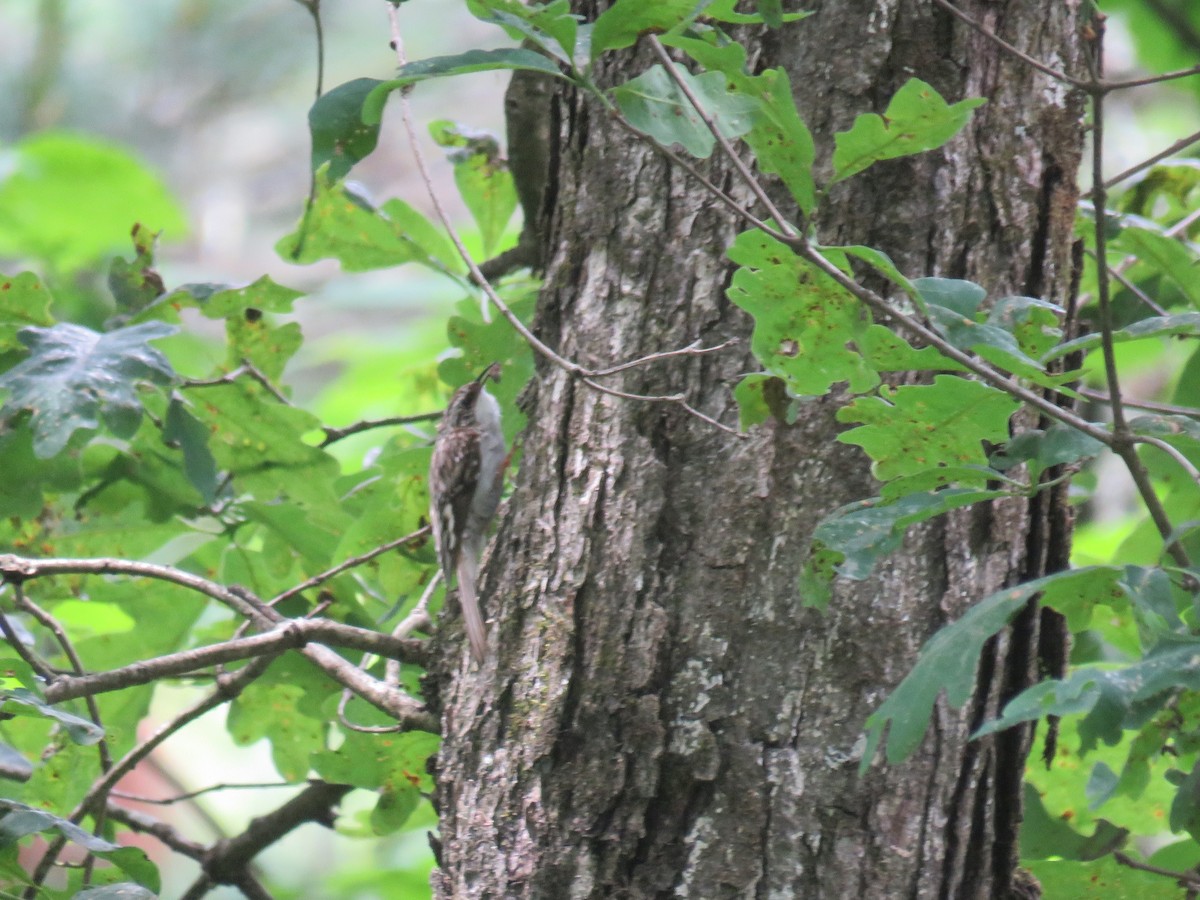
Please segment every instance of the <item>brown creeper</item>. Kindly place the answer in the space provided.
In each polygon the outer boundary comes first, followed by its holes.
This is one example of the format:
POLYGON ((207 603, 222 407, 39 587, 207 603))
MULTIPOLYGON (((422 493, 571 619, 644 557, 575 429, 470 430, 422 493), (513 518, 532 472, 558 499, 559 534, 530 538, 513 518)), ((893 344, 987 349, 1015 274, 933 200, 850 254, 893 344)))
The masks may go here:
POLYGON ((481 664, 486 658, 486 630, 478 603, 477 578, 487 527, 495 513, 500 500, 506 453, 498 402, 484 387, 487 378, 499 379, 499 364, 492 364, 479 377, 456 390, 439 424, 429 474, 431 502, 430 519, 439 560, 448 590, 453 575, 457 576, 459 600, 472 653, 481 664))

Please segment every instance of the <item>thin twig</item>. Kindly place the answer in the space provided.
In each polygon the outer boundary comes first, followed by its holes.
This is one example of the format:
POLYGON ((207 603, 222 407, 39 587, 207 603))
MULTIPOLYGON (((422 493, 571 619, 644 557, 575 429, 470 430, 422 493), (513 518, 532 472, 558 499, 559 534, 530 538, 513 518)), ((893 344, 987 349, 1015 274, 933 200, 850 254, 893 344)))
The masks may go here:
MULTIPOLYGON (((413 157, 435 213, 444 230, 469 270, 473 282, 481 288, 487 298, 513 328, 536 352, 573 377, 581 378, 594 388, 606 393, 613 393, 612 389, 603 389, 588 379, 597 376, 594 371, 560 355, 537 337, 513 312, 483 275, 452 223, 440 199, 418 140, 410 106, 405 92, 401 91, 398 96, 402 121, 413 157)), ((392 40, 399 64, 403 66, 406 62, 397 6, 389 4, 388 10, 392 40)), ((675 399, 668 401, 664 397, 644 398, 639 395, 628 395, 632 399, 646 399, 655 402, 672 402, 706 422, 715 423, 710 417, 699 414, 683 400, 675 399)), ((648 358, 644 357, 622 365, 627 369, 645 364, 648 358)), ((718 426, 724 431, 734 435, 739 432, 726 426, 718 426)))
MULTIPOLYGON (((1149 411, 1181 416, 1200 420, 1200 408, 1175 405, 1153 401, 1124 398, 1123 401, 1126 406, 1149 411)), ((1105 393, 1091 389, 1080 387, 1076 389, 1079 394, 1090 400, 1106 404, 1110 403, 1110 397, 1105 393)))
POLYGON ((1057 70, 1037 60, 1001 38, 989 29, 964 13, 947 0, 934 0, 935 4, 947 11, 981 35, 996 44, 1010 54, 1051 78, 1078 88, 1086 87, 1088 83, 1057 70))
MULTIPOLYGON (((0 631, 14 651, 36 674, 48 681, 52 680, 58 675, 55 671, 28 648, 20 638, 13 626, 7 614, 0 613, 0 631)), ((4 585, 0 585, 1 590, 4 585)))
POLYGON ((1173 879, 1182 887, 1192 890, 1200 890, 1200 877, 1187 873, 1166 869, 1136 860, 1121 851, 1113 851, 1113 857, 1120 864, 1137 870, 1159 875, 1173 879))
MULTIPOLYGON (((1185 149, 1200 141, 1200 130, 1192 134, 1178 140, 1160 152, 1134 165, 1120 173, 1104 181, 1104 188, 1110 188, 1124 181, 1128 178, 1185 149)), ((1093 195, 1090 191, 1085 197, 1090 199, 1093 195)))
MULTIPOLYGON (((171 850, 182 855, 197 861, 203 860, 206 849, 203 845, 187 839, 170 825, 140 811, 133 810, 115 803, 108 803, 107 810, 109 818, 122 824, 134 831, 152 835, 171 850)), ((150 803, 155 802, 138 798, 138 802, 150 803)), ((113 796, 118 796, 117 792, 113 792, 113 796)))
MULTIPOLYGON (((179 569, 147 563, 109 558, 89 559, 54 559, 38 560, 6 554, 0 556, 0 577, 14 584, 30 578, 61 574, 125 574, 155 578, 183 585, 225 603, 251 622, 260 630, 267 630, 284 621, 284 617, 259 601, 249 602, 247 590, 236 591, 179 569)), ((436 719, 423 709, 420 703, 405 693, 392 688, 355 667, 334 651, 320 644, 307 644, 298 651, 340 684, 412 728, 431 731, 436 729, 436 719)))
MULTIPOLYGON (((14 587, 15 600, 18 606, 51 632, 69 662, 76 677, 83 676, 85 670, 82 661, 65 631, 57 620, 25 595, 23 585, 17 583, 14 587)), ((113 764, 106 738, 101 738, 97 745, 99 751, 101 771, 106 772, 110 770, 113 764)), ((85 700, 92 722, 103 731, 104 727, 98 706, 93 696, 87 696, 85 700)), ((59 676, 51 685, 55 684, 60 678, 69 676, 59 676)), ((47 702, 57 702, 47 698, 47 702)))
POLYGON ((364 420, 339 428, 324 425, 323 430, 325 436, 319 446, 323 448, 353 435, 377 428, 400 426, 438 420, 442 415, 441 411, 412 415, 391 417, 372 420, 364 420))
POLYGON ((740 157, 732 145, 717 126, 715 121, 677 69, 674 63, 656 35, 650 34, 647 41, 662 63, 668 75, 684 95, 743 179, 752 192, 785 234, 789 237, 795 237, 798 233, 777 208, 762 186, 740 157))
POLYGON ((608 368, 593 371, 589 377, 596 378, 604 377, 664 359, 685 356, 695 356, 704 355, 720 351, 739 344, 741 339, 733 338, 718 345, 710 347, 704 347, 697 341, 685 348, 658 353, 649 355, 633 362, 616 365, 608 368))
MULTIPOLYGON (((391 636, 398 640, 407 638, 416 630, 428 630, 433 622, 428 612, 428 605, 434 591, 444 577, 439 565, 414 608, 392 629, 391 636)), ((385 663, 385 683, 395 686, 399 686, 400 660, 393 658, 388 658, 385 663)))
POLYGON ((598 392, 633 401, 653 403, 671 404, 681 406, 686 412, 719 429, 739 439, 748 439, 749 435, 728 426, 697 410, 688 403, 684 394, 660 395, 646 395, 627 392, 605 386, 588 378, 584 377, 583 382, 598 392))
POLYGON ((1131 439, 1134 444, 1143 444, 1155 447, 1170 456, 1189 476, 1195 484, 1200 485, 1200 470, 1179 450, 1167 442, 1154 436, 1134 434, 1131 439))
POLYGON ((1097 300, 1105 374, 1113 425, 1111 448, 1123 461, 1151 518, 1165 543, 1167 551, 1179 566, 1186 569, 1191 565, 1188 554, 1178 540, 1174 539, 1171 522, 1137 453, 1138 438, 1129 427, 1123 406, 1113 338, 1115 327, 1109 292, 1109 273, 1107 263, 1107 192, 1103 176, 1103 143, 1105 122, 1105 94, 1101 84, 1104 68, 1104 41, 1102 30, 1097 33, 1090 62, 1093 78, 1085 87, 1092 99, 1093 237, 1096 258, 1097 300))
MULTIPOLYGON (((1124 276, 1123 271, 1117 268, 1109 267, 1110 274, 1145 305, 1160 316, 1166 316, 1170 313, 1129 279, 1124 276)), ((1095 260, 1097 259, 1095 251, 1088 250, 1088 254, 1095 260)))
POLYGON ((420 663, 424 662, 423 642, 398 639, 370 630, 324 620, 286 620, 271 631, 166 655, 98 673, 57 677, 45 690, 47 702, 57 703, 80 697, 91 698, 98 694, 156 682, 165 678, 177 677, 200 669, 245 659, 277 654, 288 649, 299 649, 314 641, 361 650, 391 659, 397 657, 420 663))
POLYGON ((233 790, 287 788, 294 788, 296 784, 287 782, 272 782, 270 783, 220 783, 174 796, 163 798, 148 797, 115 790, 110 793, 111 797, 141 804, 166 806, 183 802, 187 802, 206 794, 220 791, 233 790))
POLYGON ((181 383, 180 388, 201 388, 233 384, 243 376, 247 376, 261 385, 277 400, 284 405, 292 405, 292 401, 278 389, 263 372, 252 363, 244 358, 238 367, 217 378, 205 380, 191 380, 181 383))
POLYGON ((786 242, 786 235, 759 219, 749 210, 716 185, 688 160, 664 145, 651 135, 628 122, 615 107, 608 110, 616 124, 654 149, 675 165, 682 169, 703 185, 712 196, 719 200, 751 226, 764 232, 782 242, 786 242))
POLYGON ((88 575, 118 574, 156 579, 177 584, 208 596, 229 607, 245 618, 269 627, 282 618, 277 616, 264 622, 258 610, 236 593, 221 585, 183 570, 157 564, 106 557, 94 558, 57 558, 37 559, 8 554, 0 554, 0 578, 10 583, 17 584, 32 578, 69 574, 88 575))
POLYGON ((1024 402, 1050 418, 1084 433, 1108 447, 1112 446, 1112 435, 1106 428, 1088 421, 1068 410, 1063 408, 1001 373, 982 360, 957 348, 936 332, 911 316, 896 308, 880 295, 861 285, 835 265, 827 260, 805 240, 794 244, 798 253, 871 308, 919 339, 931 345, 945 356, 959 363, 991 385, 1024 402))
POLYGON ((381 555, 404 545, 425 538, 430 532, 430 527, 426 525, 410 533, 343 562, 296 585, 272 598, 266 605, 272 608, 293 597, 326 582, 347 570, 364 564, 381 555))
POLYGON ((212 710, 235 699, 247 687, 264 673, 275 657, 258 657, 232 674, 218 676, 215 690, 159 728, 153 735, 130 750, 121 760, 117 761, 110 772, 95 783, 69 816, 71 821, 78 822, 88 812, 101 796, 106 796, 118 782, 171 736, 212 710))
MULTIPOLYGON (((81 675, 84 671, 82 661, 62 626, 55 618, 26 596, 23 585, 19 583, 13 586, 16 604, 52 634, 76 675, 81 675)), ((108 772, 114 767, 107 737, 103 736, 96 742, 101 772, 108 772)), ((90 721, 104 734, 106 730, 95 697, 89 696, 84 698, 90 721)), ((84 863, 83 884, 90 884, 95 864, 95 855, 89 852, 84 863)), ((92 831, 97 837, 103 833, 105 816, 102 809, 94 817, 92 831)))
POLYGON ((1200 74, 1200 64, 1188 68, 1141 78, 1122 81, 1103 82, 1103 87, 1106 92, 1134 88, 1191 77, 1200 74))

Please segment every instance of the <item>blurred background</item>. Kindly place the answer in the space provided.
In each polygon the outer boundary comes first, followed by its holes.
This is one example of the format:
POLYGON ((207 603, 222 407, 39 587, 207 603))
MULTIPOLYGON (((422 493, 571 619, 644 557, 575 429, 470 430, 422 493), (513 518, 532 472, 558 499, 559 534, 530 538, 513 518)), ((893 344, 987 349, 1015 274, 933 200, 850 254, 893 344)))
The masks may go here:
MULTIPOLYGON (((396 369, 404 360, 431 359, 445 348, 445 318, 461 295, 446 280, 416 266, 351 275, 331 261, 301 267, 282 260, 273 248, 299 221, 310 186, 308 111, 316 92, 317 54, 311 10, 296 0, 161 0, 119 3, 90 0, 0 0, 0 77, 6 100, 0 107, 0 267, 9 274, 28 267, 66 287, 97 278, 114 252, 129 255, 128 237, 118 234, 89 258, 73 258, 66 248, 73 221, 91 224, 106 212, 88 191, 95 177, 72 145, 63 150, 67 189, 52 203, 23 208, 10 176, 13 145, 67 134, 93 145, 96 166, 104 164, 106 147, 137 158, 161 183, 140 186, 160 218, 159 270, 168 287, 188 282, 248 283, 264 275, 309 294, 295 308, 307 339, 285 378, 299 401, 333 424, 412 411, 395 396, 396 369), (4 231, 41 229, 43 251, 32 256, 12 250, 4 231), (336 390, 323 390, 336 374, 336 390)), ((271 850, 261 862, 280 897, 427 897, 427 831, 435 826, 427 806, 399 838, 361 841, 309 826, 271 850)), ((1193 65, 1200 56, 1200 5, 1186 0, 1119 0, 1101 5, 1109 13, 1108 76, 1127 78, 1193 65)), ((272 781, 273 770, 264 745, 231 749, 220 712, 168 743, 158 767, 127 790, 162 797, 219 783, 272 781)), ((1109 112, 1107 161, 1114 175, 1197 128, 1197 79, 1116 95, 1109 112)), ((385 0, 327 0, 319 5, 325 45, 324 91, 359 77, 388 79, 396 67, 385 0)), ((471 18, 462 0, 411 0, 399 10, 409 60, 512 43, 500 30, 471 18)), ((411 95, 417 126, 445 117, 502 135, 505 74, 488 73, 422 83, 411 95)), ((398 196, 428 215, 433 211, 392 107, 376 149, 350 176, 375 203, 398 196)), ((281 790, 212 792, 190 803, 150 809, 207 842, 240 830, 248 819, 282 803, 281 790)), ((441 197, 464 227, 467 222, 444 151, 426 138, 424 146, 441 197)), ((1159 353, 1135 365, 1145 384, 1134 393, 1156 396, 1180 371, 1159 353)), ((170 856, 163 896, 175 896, 194 876, 194 868, 176 856, 170 856)), ((1095 524, 1120 522, 1124 507, 1115 474, 1111 501, 1096 496, 1095 524)), ((357 813, 370 805, 351 796, 338 829, 369 834, 357 813)), ((157 702, 165 715, 195 696, 185 689, 160 690, 157 702)))

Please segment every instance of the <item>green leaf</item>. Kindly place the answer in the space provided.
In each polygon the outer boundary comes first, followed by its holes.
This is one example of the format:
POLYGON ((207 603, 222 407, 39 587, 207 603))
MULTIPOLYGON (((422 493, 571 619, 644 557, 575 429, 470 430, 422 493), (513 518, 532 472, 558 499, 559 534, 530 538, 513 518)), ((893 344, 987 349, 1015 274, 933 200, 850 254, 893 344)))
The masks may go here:
POLYGON ((840 265, 837 254, 853 257, 865 262, 892 282, 903 289, 908 296, 920 305, 923 299, 915 283, 902 273, 887 254, 874 248, 858 245, 820 247, 820 252, 836 264, 840 265))
POLYGON ((328 174, 331 179, 339 180, 345 177, 353 166, 373 152, 378 140, 380 125, 378 121, 368 124, 363 120, 363 108, 366 98, 382 82, 369 78, 359 78, 338 86, 319 97, 310 109, 308 118, 312 142, 311 163, 314 174, 324 165, 329 164, 328 174))
POLYGON ((1168 278, 1194 308, 1200 308, 1200 289, 1196 282, 1197 266, 1200 260, 1195 252, 1179 240, 1147 228, 1125 225, 1111 244, 1113 249, 1135 255, 1150 271, 1168 278))
POLYGON ((109 266, 108 285, 119 311, 126 313, 136 313, 153 303, 165 290, 162 278, 154 269, 154 244, 157 236, 150 234, 139 223, 133 227, 132 234, 136 258, 130 262, 121 257, 114 257, 109 266))
MULTIPOLYGON (((714 0, 703 7, 703 16, 708 19, 735 24, 766 24, 765 14, 762 8, 762 4, 759 5, 759 12, 753 13, 744 13, 736 11, 738 0, 714 0)), ((801 11, 781 14, 780 21, 785 23, 801 20, 814 13, 801 11)))
POLYGON ((115 864, 128 875, 155 891, 160 888, 159 871, 140 848, 124 847, 91 834, 71 821, 41 810, 10 800, 0 800, 0 808, 9 810, 0 820, 0 847, 12 845, 28 835, 48 831, 56 831, 64 838, 94 854, 115 864))
POLYGON ((1027 867, 1037 880, 1042 891, 1040 895, 1050 900, 1061 898, 1072 900, 1146 900, 1152 898, 1163 897, 1169 883, 1160 875, 1130 868, 1117 862, 1113 856, 1109 855, 1097 860, 1086 862, 1056 859, 1030 861, 1027 867))
MULTIPOLYGON (((695 157, 706 158, 712 153, 716 140, 696 109, 662 65, 655 65, 641 75, 614 89, 611 94, 628 122, 667 147, 677 143, 695 157)), ((699 101, 700 105, 726 138, 736 138, 746 134, 751 128, 760 105, 754 98, 730 92, 727 87, 725 76, 719 72, 707 72, 695 77, 681 65, 674 64, 675 70, 699 101)))
POLYGON ((54 720, 64 727, 73 742, 84 746, 92 746, 104 737, 104 730, 92 722, 61 710, 47 704, 27 689, 19 688, 14 690, 0 690, 0 700, 7 713, 17 715, 40 715, 54 720))
POLYGON ((32 432, 27 420, 0 430, 0 459, 4 460, 0 468, 0 518, 13 517, 35 520, 43 510, 43 493, 67 491, 77 489, 80 482, 80 465, 78 459, 69 454, 61 454, 49 459, 41 459, 34 453, 32 432))
POLYGON ((591 37, 591 58, 594 60, 605 51, 625 48, 633 45, 641 34, 652 31, 661 32, 667 31, 695 18, 704 4, 699 4, 694 0, 656 0, 650 4, 643 0, 617 0, 595 20, 591 37))
POLYGON ((1045 591, 1047 596, 1067 599, 1081 595, 1102 594, 1110 590, 1120 571, 1110 567, 1092 567, 1055 574, 994 593, 972 607, 957 621, 939 630, 925 643, 918 660, 911 671, 867 722, 867 745, 859 771, 866 772, 887 729, 886 757, 889 762, 896 762, 910 756, 924 736, 934 704, 943 691, 952 707, 959 708, 968 700, 974 689, 976 667, 983 645, 1011 620, 1038 592, 1045 591))
POLYGON ((215 319, 246 315, 248 311, 282 313, 291 312, 294 300, 304 296, 303 292, 280 285, 264 275, 251 284, 241 287, 210 283, 181 285, 143 312, 133 321, 155 319, 179 322, 179 312, 184 309, 196 309, 206 318, 215 319))
POLYGON ((176 238, 186 233, 185 216, 160 179, 124 149, 94 138, 42 130, 7 148, 6 171, 0 182, 0 257, 34 257, 45 261, 58 271, 75 272, 127 246, 131 228, 137 223, 145 223, 148 231, 162 230, 176 238))
POLYGON ((915 348, 888 328, 882 325, 872 324, 865 331, 858 341, 859 348, 864 358, 870 366, 879 372, 918 371, 966 372, 966 368, 942 355, 936 348, 930 347, 915 348))
MULTIPOLYGON (((1168 316, 1148 317, 1112 333, 1112 340, 1114 344, 1175 335, 1200 335, 1200 313, 1183 313, 1168 316)), ((1102 339, 1100 333, 1094 333, 1060 344, 1043 356, 1042 362, 1047 362, 1075 352, 1091 350, 1100 346, 1102 339)))
POLYGON ((362 121, 368 125, 377 125, 381 122, 383 109, 391 92, 430 78, 504 69, 530 70, 565 78, 559 66, 541 53, 523 48, 503 48, 491 50, 472 50, 461 54, 431 58, 410 63, 400 68, 396 78, 379 83, 367 95, 362 106, 362 121))
POLYGON ((987 102, 981 98, 971 98, 949 106, 936 90, 924 82, 914 78, 905 83, 894 96, 883 116, 871 113, 858 116, 850 131, 837 133, 835 137, 836 148, 833 156, 834 176, 830 183, 834 184, 864 170, 876 162, 915 154, 941 146, 956 134, 970 119, 973 109, 987 102))
POLYGON ((401 735, 384 738, 378 735, 358 734, 348 735, 338 750, 320 752, 313 755, 313 767, 324 779, 380 791, 380 797, 371 816, 371 823, 376 834, 392 833, 402 826, 416 807, 423 791, 433 790, 432 778, 427 774, 428 758, 439 749, 440 740, 437 735, 421 732, 409 732, 401 735))
POLYGON ((1099 859, 1123 846, 1129 835, 1128 829, 1117 827, 1102 819, 1098 821, 1093 835, 1089 837, 1080 834, 1062 819, 1050 817, 1036 788, 1027 782, 1024 786, 1024 813, 1020 833, 1020 854, 1022 861, 1054 858, 1085 861, 1099 859))
POLYGON ((813 541, 843 556, 837 568, 838 574, 856 580, 866 579, 878 561, 899 547, 908 527, 948 511, 1005 495, 1004 491, 949 488, 904 496, 892 502, 883 502, 877 497, 843 506, 822 520, 813 534, 813 541))
POLYGON ((987 292, 978 285, 968 281, 937 278, 921 278, 913 282, 925 303, 925 311, 931 323, 951 344, 959 349, 973 352, 1001 368, 1043 384, 1052 385, 1055 379, 1046 377, 1044 366, 1026 355, 1014 335, 997 325, 981 322, 980 306, 987 292))
POLYGON ((16 333, 28 326, 49 326, 54 321, 50 314, 51 296, 37 276, 30 272, 23 272, 13 277, 0 275, 0 354, 16 349, 21 346, 16 333))
POLYGON ((881 387, 879 397, 860 397, 837 412, 838 421, 862 425, 838 436, 838 441, 861 446, 873 460, 872 471, 881 482, 940 466, 985 465, 987 461, 982 442, 1000 443, 1008 438, 1008 421, 1020 404, 1005 393, 977 382, 955 376, 938 375, 931 385, 908 385, 895 388, 881 387))
POLYGON ((768 69, 757 75, 748 73, 745 48, 735 42, 719 43, 714 32, 703 39, 690 33, 664 35, 663 43, 681 49, 707 69, 724 74, 731 89, 758 101, 759 108, 751 129, 743 138, 753 151, 760 171, 778 176, 788 188, 803 212, 810 213, 815 201, 815 190, 812 173, 815 150, 813 140, 796 107, 787 72, 781 68, 768 69))
POLYGON ((332 489, 339 465, 329 454, 304 442, 304 434, 319 430, 320 422, 308 412, 274 402, 262 388, 255 384, 239 381, 233 384, 208 387, 193 394, 193 414, 210 431, 208 444, 219 469, 230 472, 241 489, 252 492, 265 502, 286 496, 315 510, 336 504, 332 489))
POLYGON ((228 345, 226 368, 231 371, 245 363, 250 363, 275 384, 282 378, 284 367, 301 346, 303 340, 299 323, 291 322, 276 326, 255 310, 241 316, 231 316, 226 319, 226 330, 228 345))
POLYGON ((785 382, 776 376, 765 374, 752 374, 744 377, 734 390, 734 395, 739 407, 739 428, 744 431, 755 425, 763 423, 773 416, 780 422, 787 422, 791 401, 787 394, 785 382))
POLYGON ((430 124, 430 132, 439 146, 456 148, 449 156, 454 165, 455 180, 463 200, 479 228, 483 246, 483 255, 489 258, 495 254, 499 242, 518 204, 518 198, 511 174, 503 161, 499 143, 491 133, 472 131, 449 121, 442 120, 430 124))
POLYGON ((756 6, 766 25, 771 28, 779 28, 783 23, 782 5, 780 0, 757 0, 756 6))
POLYGON ((1062 332, 1059 324, 1064 311, 1055 304, 1040 299, 1020 296, 1004 297, 996 303, 988 314, 987 324, 1001 328, 1014 336, 1017 340, 1022 352, 1033 359, 1040 359, 1061 340, 1062 332))
POLYGON ((169 404, 162 435, 164 441, 178 444, 183 454, 185 472, 190 482, 199 492, 205 503, 210 505, 214 501, 217 484, 217 472, 216 463, 208 446, 208 431, 189 411, 181 399, 173 397, 169 404))
POLYGON ((754 152, 759 171, 778 176, 788 188, 803 213, 810 213, 815 203, 815 189, 812 172, 815 150, 811 133, 799 115, 786 70, 777 68, 766 70, 756 77, 731 79, 733 86, 759 101, 758 114, 753 121, 753 128, 743 137, 754 152))
POLYGON ((1019 433, 990 457, 990 464, 1002 472, 1024 463, 1030 463, 1030 483, 1037 483, 1043 471, 1053 466, 1073 463, 1093 458, 1104 450, 1104 444, 1076 429, 1060 423, 1054 423, 1044 430, 1030 429, 1019 433))
POLYGON ((30 356, 0 377, 0 387, 11 392, 3 411, 10 420, 17 410, 28 409, 32 414, 35 453, 43 459, 59 454, 77 429, 96 430, 101 416, 110 430, 120 437, 131 437, 141 422, 142 408, 137 389, 140 381, 169 385, 177 377, 163 354, 145 343, 175 333, 176 327, 159 322, 149 322, 101 334, 81 326, 62 323, 49 328, 28 328, 21 332, 20 340, 30 348, 30 356))
POLYGON ((768 373, 784 378, 790 390, 797 395, 823 395, 836 382, 847 381, 852 392, 863 392, 878 383, 878 376, 852 348, 869 323, 857 299, 824 273, 797 256, 791 249, 756 229, 739 235, 727 255, 741 267, 735 272, 727 295, 732 302, 756 318, 751 348, 768 373))
POLYGON ((468 0, 468 8, 478 19, 500 25, 517 41, 528 40, 546 53, 570 65, 579 59, 587 59, 591 25, 580 25, 579 16, 571 12, 569 0, 554 0, 550 3, 527 6, 520 0, 468 0))
POLYGON ((270 740, 274 764, 282 777, 290 781, 300 781, 308 774, 310 754, 323 748, 329 725, 322 710, 325 700, 337 692, 337 685, 306 660, 294 654, 286 654, 272 662, 266 673, 244 690, 230 706, 227 727, 234 741, 244 747, 265 737, 270 740))
POLYGON ((336 258, 346 272, 357 272, 400 265, 409 262, 418 262, 440 272, 462 272, 465 268, 454 247, 439 229, 409 205, 398 199, 389 200, 380 208, 376 208, 342 184, 332 183, 319 172, 316 199, 297 231, 281 239, 276 246, 276 252, 288 262, 309 263, 328 258, 336 258))

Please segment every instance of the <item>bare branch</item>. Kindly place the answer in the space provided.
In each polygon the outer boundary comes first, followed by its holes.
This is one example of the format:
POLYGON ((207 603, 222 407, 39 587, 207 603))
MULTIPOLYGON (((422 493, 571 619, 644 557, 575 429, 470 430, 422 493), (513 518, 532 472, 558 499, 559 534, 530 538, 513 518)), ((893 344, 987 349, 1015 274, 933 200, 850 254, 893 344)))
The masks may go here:
POLYGON ((1113 851, 1113 857, 1120 864, 1133 869, 1163 876, 1175 880, 1179 886, 1193 891, 1200 890, 1200 877, 1193 873, 1182 872, 1166 869, 1136 860, 1121 851, 1113 851))
POLYGON ((231 790, 294 788, 295 784, 287 782, 272 782, 270 783, 220 783, 174 796, 163 798, 156 798, 136 795, 121 791, 112 791, 110 797, 143 804, 167 806, 190 801, 209 793, 231 790))
POLYGON ((1133 88, 1191 77, 1200 74, 1200 64, 1188 68, 1146 77, 1124 81, 1104 82, 1103 86, 1106 91, 1113 91, 1133 88))
POLYGON ((260 612, 236 593, 221 585, 186 571, 163 565, 105 557, 95 558, 60 558, 36 559, 9 554, 0 554, 0 579, 15 584, 34 578, 68 574, 96 575, 117 574, 151 578, 177 584, 208 596, 229 607, 242 616, 270 628, 278 618, 264 620, 260 612))
MULTIPOLYGON (((1151 401, 1130 399, 1126 398, 1124 402, 1126 406, 1154 412, 1200 419, 1200 409, 1151 401)), ((1079 394, 1091 400, 1106 404, 1111 403, 1111 397, 1100 391, 1081 387, 1076 389, 1079 394)))
POLYGON ((372 631, 329 621, 303 619, 286 621, 267 632, 139 662, 124 667, 90 675, 59 676, 45 689, 46 698, 51 704, 149 683, 165 678, 175 677, 204 668, 234 661, 266 655, 275 655, 288 649, 298 649, 314 641, 368 651, 389 658, 396 657, 419 663, 424 661, 425 653, 421 641, 401 640, 372 631))
POLYGON ((740 439, 748 439, 749 435, 723 424, 691 407, 683 394, 663 395, 647 395, 631 393, 607 387, 587 378, 583 378, 584 383, 599 392, 623 399, 653 403, 662 403, 678 405, 690 414, 727 433, 740 439))
POLYGON ((244 832, 236 837, 218 842, 206 853, 202 864, 205 875, 217 884, 239 884, 252 861, 264 850, 304 824, 315 823, 331 828, 334 823, 334 808, 353 788, 348 785, 331 784, 321 781, 313 781, 296 796, 271 812, 252 820, 244 832))
MULTIPOLYGON (((414 607, 407 616, 396 625, 391 634, 393 638, 398 640, 406 638, 416 630, 428 630, 433 623, 428 612, 428 605, 434 591, 444 576, 439 566, 414 607)), ((399 686, 400 662, 397 658, 388 658, 385 664, 385 682, 390 685, 399 686)))
POLYGON ((98 799, 107 795, 118 782, 171 736, 208 712, 234 699, 266 670, 275 657, 258 657, 231 675, 218 675, 215 690, 162 726, 150 737, 130 750, 105 776, 94 783, 82 800, 77 805, 69 817, 71 821, 78 822, 97 803, 98 799))
POLYGON ((372 429, 405 425, 438 420, 442 415, 441 411, 405 416, 397 416, 372 420, 365 420, 340 428, 324 425, 323 430, 325 436, 319 446, 323 448, 343 439, 372 429))
POLYGON ((266 375, 248 360, 243 359, 238 367, 217 378, 206 380, 189 380, 181 384, 180 388, 201 388, 233 384, 243 376, 247 376, 262 386, 277 400, 282 404, 292 406, 291 400, 282 393, 270 380, 266 375))
POLYGON ((20 638, 13 626, 7 614, 0 613, 0 631, 11 647, 24 662, 37 674, 48 681, 53 680, 58 675, 55 671, 28 648, 20 638))
MULTIPOLYGON (((107 805, 107 813, 109 818, 122 824, 134 831, 151 835, 175 852, 197 861, 202 861, 207 850, 203 845, 185 838, 172 826, 142 812, 130 809, 110 801, 107 805)), ((153 802, 138 799, 138 802, 153 802)))
POLYGON ((682 356, 699 356, 721 351, 740 343, 740 339, 732 338, 718 345, 711 347, 703 347, 700 341, 695 342, 687 347, 675 350, 652 354, 635 361, 593 371, 590 375, 591 379, 604 377, 664 359, 682 356))

